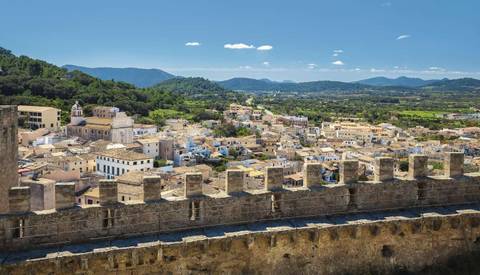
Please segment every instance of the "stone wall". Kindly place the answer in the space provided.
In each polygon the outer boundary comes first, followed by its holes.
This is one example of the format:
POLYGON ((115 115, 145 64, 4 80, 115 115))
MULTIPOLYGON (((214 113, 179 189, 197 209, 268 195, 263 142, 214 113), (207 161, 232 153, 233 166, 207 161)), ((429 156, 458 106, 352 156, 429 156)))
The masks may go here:
POLYGON ((92 247, 70 247, 50 253, 39 251, 30 255, 16 255, 9 259, 5 259, 4 264, 0 266, 0 273, 8 275, 27 274, 283 274, 412 274, 431 266, 446 265, 454 257, 467 256, 480 250, 480 211, 465 209, 451 213, 437 214, 426 211, 419 214, 414 211, 386 214, 377 214, 376 218, 371 216, 355 215, 322 220, 299 220, 277 225, 261 224, 256 227, 225 230, 218 229, 196 233, 170 236, 170 238, 151 240, 132 240, 127 243, 113 243, 109 246, 96 245, 92 247))
POLYGON ((17 161, 18 155, 17 122, 17 107, 8 105, 0 105, 0 214, 8 212, 8 191, 10 188, 18 185, 17 161))
POLYGON ((0 216, 0 250, 17 250, 62 243, 75 243, 98 239, 112 239, 122 237, 222 225, 238 224, 295 217, 320 216, 345 213, 364 212, 386 209, 397 209, 435 205, 447 205, 480 202, 480 174, 469 174, 457 179, 443 178, 425 178, 414 180, 404 180, 396 179, 387 183, 371 182, 352 183, 347 185, 341 184, 333 184, 310 188, 303 187, 283 189, 275 191, 257 190, 246 190, 242 193, 231 195, 224 194, 195 196, 188 198, 164 198, 151 202, 135 202, 117 203, 112 181, 102 181, 100 187, 106 189, 99 205, 45 211, 18 213, 6 216, 0 216), (24 236, 16 239, 12 234, 20 218, 24 221, 24 236))

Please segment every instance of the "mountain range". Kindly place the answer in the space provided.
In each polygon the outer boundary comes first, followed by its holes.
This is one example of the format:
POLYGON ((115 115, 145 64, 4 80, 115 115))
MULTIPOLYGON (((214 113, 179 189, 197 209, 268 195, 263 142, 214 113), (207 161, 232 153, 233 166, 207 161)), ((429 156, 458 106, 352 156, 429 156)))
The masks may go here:
POLYGON ((395 79, 391 79, 383 77, 377 77, 354 82, 326 81, 299 82, 297 83, 276 82, 269 80, 267 81, 263 79, 260 80, 248 78, 234 78, 227 80, 218 82, 219 85, 225 88, 240 91, 269 91, 310 92, 333 91, 343 91, 374 90, 397 89, 420 90, 435 90, 442 91, 444 90, 459 91, 480 90, 480 80, 471 78, 432 80, 425 80, 417 78, 400 77, 395 79))
MULTIPOLYGON (((461 90, 476 90, 480 87, 479 80, 471 78, 458 79, 450 80, 446 78, 425 80, 420 78, 415 78, 402 76, 397 78, 390 78, 379 76, 352 82, 330 81, 312 81, 308 82, 278 81, 273 81, 269 79, 256 79, 240 77, 217 82, 217 84, 226 89, 251 92, 266 91, 296 92, 342 91, 346 92, 360 90, 382 90, 391 88, 412 89, 461 90)), ((114 80, 129 83, 141 88, 154 86, 167 80, 171 80, 177 78, 182 78, 159 69, 123 68, 111 68, 105 67, 93 68, 71 65, 65 65, 64 68, 70 71, 77 70, 103 80, 114 80)))
POLYGON ((112 80, 126 82, 141 88, 149 87, 157 84, 163 81, 170 79, 177 77, 176 76, 162 70, 158 69, 127 68, 121 68, 99 67, 95 68, 85 67, 73 65, 65 65, 62 67, 70 71, 77 70, 92 76, 99 78, 103 80, 112 80))
MULTIPOLYGON (((412 78, 403 76, 396 78, 390 78, 379 76, 381 77, 375 77, 357 81, 355 82, 359 83, 374 86, 390 86, 413 87, 419 87, 426 86, 433 83, 440 81, 439 79, 426 80, 419 78, 412 78)), ((449 80, 445 78, 444 80, 449 80)))

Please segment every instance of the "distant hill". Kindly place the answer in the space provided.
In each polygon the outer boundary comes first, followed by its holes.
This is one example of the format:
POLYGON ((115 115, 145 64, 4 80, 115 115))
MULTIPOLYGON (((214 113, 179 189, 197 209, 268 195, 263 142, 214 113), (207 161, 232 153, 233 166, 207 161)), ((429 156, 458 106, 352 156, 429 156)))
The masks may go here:
POLYGON ((174 78, 175 76, 159 69, 152 69, 130 68, 114 68, 104 67, 92 68, 73 65, 65 65, 62 67, 70 71, 78 70, 80 71, 103 80, 109 80, 122 81, 136 86, 141 88, 148 87, 155 85, 163 81, 174 78))
MULTIPOLYGON (((389 78, 380 76, 380 77, 369 78, 364 80, 356 81, 356 83, 357 83, 374 86, 388 86, 411 87, 418 87, 425 86, 441 80, 424 80, 420 78, 412 78, 401 76, 403 77, 393 78, 389 78)), ((446 80, 448 79, 443 79, 446 80)))
POLYGON ((430 84, 424 86, 423 89, 442 91, 480 91, 480 80, 472 78, 462 78, 458 79, 452 79, 448 80, 448 79, 437 81, 430 84))
POLYGON ((229 92, 228 90, 222 87, 215 82, 199 77, 191 77, 185 78, 179 77, 164 81, 156 85, 151 88, 153 90, 159 90, 179 94, 193 96, 201 96, 217 94, 217 95, 229 92))
POLYGON ((367 89, 371 87, 360 83, 352 83, 336 81, 323 81, 301 82, 297 83, 293 82, 276 82, 264 79, 256 80, 258 79, 244 78, 232 78, 232 79, 216 82, 221 86, 227 89, 245 91, 274 91, 297 92, 308 92, 333 91, 349 91, 367 89))

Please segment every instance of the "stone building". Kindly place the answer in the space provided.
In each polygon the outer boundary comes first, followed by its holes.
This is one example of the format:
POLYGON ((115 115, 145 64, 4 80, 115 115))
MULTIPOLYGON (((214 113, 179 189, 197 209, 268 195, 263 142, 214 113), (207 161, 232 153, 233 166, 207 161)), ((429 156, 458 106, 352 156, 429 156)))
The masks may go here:
POLYGON ((84 118, 81 106, 77 103, 72 107, 71 114, 71 123, 67 127, 67 132, 68 136, 77 136, 87 140, 95 140, 102 139, 111 141, 115 143, 122 143, 127 144, 133 142, 133 119, 129 117, 123 112, 119 112, 119 109, 114 107, 102 107, 102 106, 94 108, 93 112, 94 116, 84 118))
POLYGON ((8 212, 8 192, 10 188, 18 185, 17 161, 18 159, 17 122, 18 116, 16 106, 4 105, 0 105, 0 160, 0 167, 2 172, 0 174, 0 214, 8 212))

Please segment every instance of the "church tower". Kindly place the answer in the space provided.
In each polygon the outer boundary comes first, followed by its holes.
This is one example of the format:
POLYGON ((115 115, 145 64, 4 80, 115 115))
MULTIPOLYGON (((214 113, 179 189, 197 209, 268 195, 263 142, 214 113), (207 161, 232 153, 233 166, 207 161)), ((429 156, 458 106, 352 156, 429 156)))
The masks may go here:
POLYGON ((70 125, 79 125, 86 120, 85 119, 83 116, 83 110, 81 106, 79 104, 77 100, 73 106, 72 105, 71 112, 71 120, 70 125))

